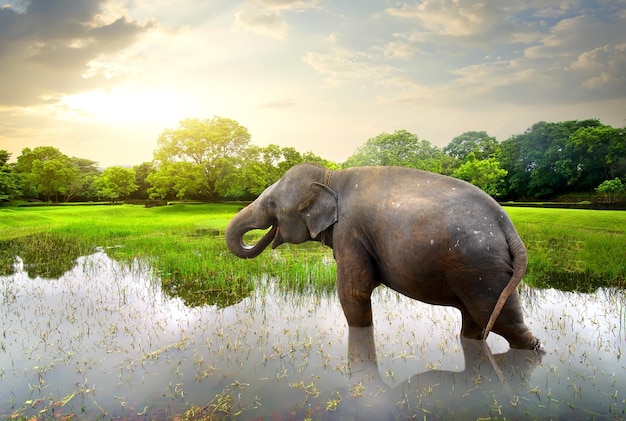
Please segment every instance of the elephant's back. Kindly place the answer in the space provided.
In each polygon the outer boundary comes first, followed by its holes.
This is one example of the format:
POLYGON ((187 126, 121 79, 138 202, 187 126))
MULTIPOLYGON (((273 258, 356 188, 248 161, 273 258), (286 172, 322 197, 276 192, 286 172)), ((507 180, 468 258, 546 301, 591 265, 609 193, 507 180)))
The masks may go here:
POLYGON ((481 267, 499 268, 510 272, 512 263, 507 237, 515 230, 508 216, 495 200, 481 190, 464 181, 423 171, 397 167, 364 167, 352 169, 351 198, 341 206, 353 222, 358 225, 370 254, 391 272, 398 274, 406 269, 407 273, 423 272, 430 279, 435 271, 468 271, 472 266, 481 267))
POLYGON ((427 218, 432 217, 440 218, 443 212, 453 218, 459 215, 495 214, 502 210, 494 199, 478 188, 465 181, 442 175, 405 167, 356 167, 340 171, 345 177, 339 196, 344 196, 347 207, 360 207, 372 217, 398 218, 402 221, 408 216, 427 218))
POLYGON ((382 166, 378 167, 354 167, 339 171, 348 182, 346 187, 352 190, 373 193, 401 194, 406 196, 417 195, 421 197, 433 197, 441 200, 458 198, 462 195, 471 195, 487 199, 491 197, 471 184, 459 179, 426 171, 405 167, 382 166))

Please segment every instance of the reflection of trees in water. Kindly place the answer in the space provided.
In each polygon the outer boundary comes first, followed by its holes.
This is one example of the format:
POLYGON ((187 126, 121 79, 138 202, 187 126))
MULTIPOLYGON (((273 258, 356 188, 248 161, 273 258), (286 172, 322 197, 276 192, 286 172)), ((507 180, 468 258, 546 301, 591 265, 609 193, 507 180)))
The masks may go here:
POLYGON ((180 298, 187 307, 200 307, 206 305, 213 305, 222 308, 237 304, 252 293, 253 289, 244 287, 237 289, 217 289, 209 287, 205 282, 200 281, 196 282, 184 281, 178 281, 174 278, 168 279, 161 279, 162 291, 170 297, 180 298))
MULTIPOLYGON (((78 239, 65 235, 46 233, 41 233, 0 242, 0 276, 8 276, 15 273, 19 262, 20 269, 26 273, 29 278, 58 279, 68 272, 75 268, 78 258, 93 253, 96 248, 85 244, 78 239)), ((182 299, 187 307, 197 307, 207 305, 215 305, 219 307, 225 307, 236 304, 250 295, 254 287, 254 282, 231 282, 232 287, 225 286, 220 288, 212 287, 208 281, 201 279, 184 279, 177 277, 175 268, 170 268, 165 272, 154 266, 155 262, 151 264, 141 265, 144 270, 162 274, 158 277, 161 283, 162 291, 169 297, 182 299)), ((114 261, 131 266, 138 259, 121 257, 114 248, 108 248, 103 251, 114 261)), ((227 283, 228 279, 223 280, 227 283)))
POLYGON ((42 233, 0 242, 0 276, 6 276, 15 273, 15 265, 19 256, 23 265, 23 269, 30 278, 58 279, 74 267, 78 258, 90 253, 94 249, 85 245, 76 239, 47 233, 42 233))

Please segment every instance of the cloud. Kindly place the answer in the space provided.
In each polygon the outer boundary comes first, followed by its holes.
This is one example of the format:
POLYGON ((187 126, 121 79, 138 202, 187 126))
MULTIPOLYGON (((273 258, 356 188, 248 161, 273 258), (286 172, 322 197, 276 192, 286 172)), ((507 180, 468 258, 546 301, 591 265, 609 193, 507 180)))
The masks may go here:
POLYGON ((301 0, 259 0, 259 3, 270 9, 279 10, 296 11, 300 11, 314 8, 318 7, 318 1, 316 0, 309 1, 301 0))
MULTIPOLYGON (((615 2, 601 2, 592 6, 575 1, 532 0, 506 4, 491 0, 478 2, 467 0, 426 0, 386 9, 386 13, 400 22, 410 22, 413 26, 393 33, 394 39, 386 42, 380 49, 387 60, 400 60, 440 69, 451 77, 438 86, 433 84, 432 74, 428 74, 430 83, 417 73, 408 71, 409 65, 402 66, 405 75, 414 80, 419 87, 419 97, 424 98, 424 84, 428 84, 427 95, 435 101, 447 102, 465 107, 476 101, 524 105, 537 104, 559 104, 622 97, 626 94, 624 40, 625 14, 622 6, 615 2)), ((402 99, 410 98, 412 87, 401 92, 402 99)))
POLYGON ((234 26, 235 30, 241 30, 251 32, 255 34, 280 40, 284 40, 287 38, 289 26, 284 14, 291 12, 299 12, 317 7, 317 1, 289 0, 253 0, 245 3, 243 7, 235 14, 235 22, 234 26))
POLYGON ((309 52, 303 57, 303 61, 323 76, 328 85, 336 85, 351 82, 379 82, 399 72, 399 69, 389 64, 384 63, 376 54, 350 49, 343 47, 334 47, 328 52, 309 52))
POLYGON ((104 56, 118 53, 134 43, 143 34, 152 28, 153 22, 141 23, 124 16, 117 16, 114 20, 103 22, 99 13, 105 1, 64 0, 60 1, 33 0, 21 11, 8 7, 0 8, 0 66, 2 70, 3 88, 0 92, 0 104, 7 106, 25 106, 39 104, 42 100, 55 101, 63 95, 107 86, 114 77, 123 77, 126 71, 102 72, 98 69, 104 66, 93 64, 104 56))
POLYGON ((498 3, 493 1, 478 2, 470 1, 438 0, 427 0, 411 5, 406 4, 399 8, 388 8, 387 13, 394 16, 415 21, 419 23, 423 29, 437 34, 458 37, 473 35, 485 31, 490 26, 490 22, 497 21, 501 14, 501 8, 497 7, 498 3))
POLYGON ((417 54, 427 54, 423 46, 428 42, 427 39, 428 35, 423 32, 406 32, 402 33, 393 33, 395 40, 388 42, 382 47, 380 49, 386 58, 408 59, 417 54))
POLYGON ((583 80, 582 85, 591 91, 601 92, 603 96, 612 97, 618 97, 626 94, 626 43, 616 45, 605 45, 583 53, 575 61, 567 70, 578 73, 579 77, 583 80))
POLYGON ((549 32, 542 38, 539 44, 524 49, 525 56, 532 59, 536 58, 575 57, 581 52, 590 50, 605 44, 618 44, 624 41, 624 28, 626 24, 626 16, 603 16, 582 15, 574 17, 562 19, 549 28, 549 32))
POLYGON ((235 29, 241 29, 245 31, 249 31, 257 35, 261 35, 280 40, 284 40, 287 36, 288 26, 284 18, 281 13, 272 11, 243 10, 236 13, 235 18, 235 29))
POLYGON ((423 50, 415 46, 430 43, 436 43, 440 48, 457 53, 459 49, 468 46, 477 46, 484 48, 489 45, 496 46, 511 43, 526 43, 536 41, 540 35, 540 23, 535 19, 529 19, 517 13, 528 8, 523 2, 509 3, 503 3, 496 0, 487 0, 480 2, 469 0, 427 0, 414 4, 406 4, 401 7, 389 8, 385 10, 389 16, 412 23, 411 29, 403 32, 398 31, 393 35, 400 40, 396 44, 405 43, 404 49, 411 48, 417 51, 423 50))

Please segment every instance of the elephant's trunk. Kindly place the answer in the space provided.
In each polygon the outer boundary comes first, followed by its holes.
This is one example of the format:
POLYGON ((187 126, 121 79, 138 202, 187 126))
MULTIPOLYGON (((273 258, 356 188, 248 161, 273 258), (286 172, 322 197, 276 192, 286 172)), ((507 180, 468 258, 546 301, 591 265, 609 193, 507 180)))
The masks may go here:
POLYGON ((254 226, 246 223, 246 219, 247 213, 245 209, 231 220, 226 229, 225 235, 228 248, 233 254, 241 258, 253 258, 258 256, 272 241, 275 237, 278 229, 278 225, 273 225, 271 229, 255 244, 251 245, 246 245, 243 240, 243 236, 249 231, 257 229, 267 229, 270 225, 264 226, 254 226))

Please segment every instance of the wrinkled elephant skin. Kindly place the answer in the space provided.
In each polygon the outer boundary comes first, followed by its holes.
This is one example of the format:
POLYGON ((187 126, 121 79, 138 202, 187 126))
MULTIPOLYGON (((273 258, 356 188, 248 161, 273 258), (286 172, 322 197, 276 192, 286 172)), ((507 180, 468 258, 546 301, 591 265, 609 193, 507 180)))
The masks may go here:
POLYGON ((433 304, 454 306, 462 312, 461 336, 470 339, 485 339, 491 330, 504 337, 512 348, 536 349, 540 344, 524 323, 517 287, 526 269, 527 259, 526 250, 507 214, 492 198, 477 188, 461 180, 417 170, 397 167, 361 167, 332 171, 315 164, 303 164, 294 167, 231 220, 226 231, 226 242, 232 253, 243 258, 256 257, 271 243, 276 247, 283 243, 300 243, 313 240, 332 247, 337 265, 337 285, 340 301, 350 327, 372 326, 371 293, 378 285, 383 284, 411 298, 433 304), (243 236, 248 230, 273 228, 256 245, 244 246, 243 236))

